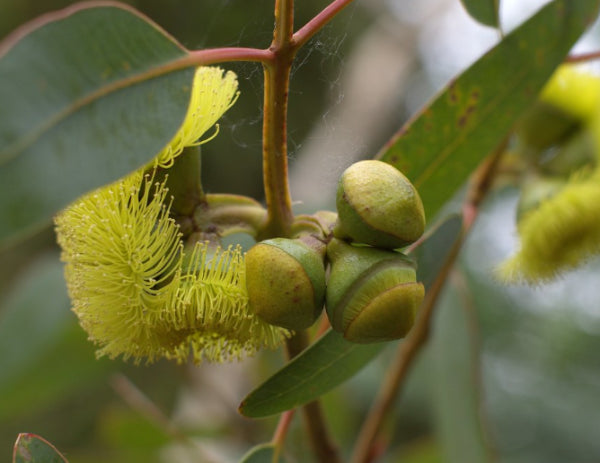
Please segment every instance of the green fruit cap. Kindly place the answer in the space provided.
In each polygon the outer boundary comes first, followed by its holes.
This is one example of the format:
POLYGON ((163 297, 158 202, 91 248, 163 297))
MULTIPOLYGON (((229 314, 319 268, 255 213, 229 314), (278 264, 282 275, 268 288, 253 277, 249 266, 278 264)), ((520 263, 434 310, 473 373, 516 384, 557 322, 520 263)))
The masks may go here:
POLYGON ((300 330, 310 327, 322 312, 325 290, 325 273, 323 260, 320 254, 303 243, 299 240, 276 238, 258 243, 246 253, 246 284, 251 310, 268 323, 292 330, 300 330))
POLYGON ((327 253, 332 265, 326 292, 326 304, 328 317, 333 328, 343 334, 346 339, 352 342, 365 343, 387 341, 404 337, 413 325, 416 315, 424 297, 424 286, 416 281, 416 273, 414 265, 405 255, 397 252, 375 249, 368 247, 356 247, 335 239, 329 243, 327 253))
POLYGON ((417 240, 423 233, 425 226, 425 213, 419 194, 408 179, 394 167, 381 161, 369 160, 358 162, 350 166, 342 175, 338 184, 336 203, 339 221, 333 233, 336 237, 383 248, 400 248, 417 240))

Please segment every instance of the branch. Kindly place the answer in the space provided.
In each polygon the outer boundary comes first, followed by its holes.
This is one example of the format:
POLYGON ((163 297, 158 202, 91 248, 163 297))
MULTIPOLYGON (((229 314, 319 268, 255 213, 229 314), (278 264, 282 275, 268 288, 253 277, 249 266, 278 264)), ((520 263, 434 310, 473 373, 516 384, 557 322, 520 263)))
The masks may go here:
POLYGON ((278 457, 281 452, 285 439, 289 430, 290 425, 297 409, 293 409, 285 412, 280 415, 279 421, 271 442, 275 447, 275 456, 274 461, 278 461, 278 457))
POLYGON ((272 46, 273 49, 279 50, 287 48, 290 44, 292 39, 294 16, 294 0, 276 0, 275 11, 275 23, 274 36, 272 46))
POLYGON ((291 196, 289 188, 287 150, 287 112, 289 81, 292 57, 288 57, 284 62, 278 55, 273 65, 265 65, 264 78, 263 152, 263 176, 265 197, 268 213, 268 217, 265 229, 260 239, 276 236, 288 236, 290 231, 293 218, 291 207, 291 196))
POLYGON ((293 0, 276 0, 275 9, 275 27, 273 39, 269 50, 272 54, 272 60, 264 63, 264 105, 263 128, 263 176, 265 197, 268 213, 267 223, 259 239, 269 238, 275 236, 288 236, 290 232, 293 216, 291 208, 291 196, 289 191, 287 149, 287 113, 290 72, 296 50, 291 45, 293 22, 293 0))
POLYGON ((239 47, 224 47, 220 48, 205 49, 189 51, 187 55, 170 63, 174 65, 175 69, 188 67, 214 64, 224 62, 231 62, 242 61, 268 63, 273 60, 273 53, 269 50, 265 50, 253 48, 239 47))
POLYGON ((332 19, 342 10, 354 0, 335 0, 295 33, 292 38, 294 47, 298 48, 305 44, 309 40, 332 19))
POLYGON ((565 62, 572 63, 576 63, 585 62, 593 60, 600 59, 600 51, 594 51, 596 52, 582 53, 584 54, 574 55, 570 55, 566 57, 565 62))

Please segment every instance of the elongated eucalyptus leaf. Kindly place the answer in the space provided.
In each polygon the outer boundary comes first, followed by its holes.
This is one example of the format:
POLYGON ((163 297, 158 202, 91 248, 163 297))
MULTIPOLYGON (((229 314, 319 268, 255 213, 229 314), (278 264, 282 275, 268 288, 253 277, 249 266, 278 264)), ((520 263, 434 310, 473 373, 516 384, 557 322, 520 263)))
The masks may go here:
POLYGON ((63 276, 63 267, 55 253, 51 253, 32 264, 26 276, 13 287, 0 307, 0 391, 4 391, 5 387, 25 370, 53 345, 60 336, 73 317, 69 310, 69 302, 63 276))
MULTIPOLYGON (((264 417, 297 407, 316 399, 349 379, 379 354, 388 343, 368 344, 356 344, 348 342, 337 332, 329 330, 326 334, 268 379, 245 398, 239 408, 240 413, 249 417, 264 417)), ((419 263, 419 278, 427 287, 431 285, 444 263, 453 244, 459 235, 461 228, 461 217, 454 216, 429 232, 429 236, 419 248, 419 253, 424 259, 416 259, 419 263)))
POLYGON ((10 288, 0 302, 0 421, 10 421, 29 413, 33 413, 96 381, 101 381, 117 365, 107 360, 94 360, 94 347, 86 338, 85 334, 78 325, 75 317, 69 310, 70 305, 63 276, 63 266, 59 261, 57 253, 49 253, 30 263, 23 274, 10 288))
POLYGON ((331 329, 314 344, 272 376, 244 399, 239 408, 240 413, 245 416, 254 418, 268 416, 288 410, 312 401, 350 378, 381 352, 387 343, 370 344, 366 345, 349 343, 341 335, 331 329))
POLYGON ((66 459, 54 446, 44 439, 36 435, 28 433, 21 433, 18 437, 15 443, 13 454, 13 463, 68 463, 66 459))
POLYGON ((282 462, 276 455, 276 450, 274 444, 261 444, 249 450, 242 458, 239 463, 273 463, 282 462))
POLYGON ((485 25, 495 27, 499 27, 499 6, 500 0, 461 0, 461 2, 469 14, 476 20, 485 25))
POLYGON ((433 339, 431 344, 433 363, 433 399, 435 407, 434 420, 436 424, 436 432, 445 461, 449 463, 461 463, 465 462, 484 463, 494 461, 483 427, 480 385, 478 333, 476 314, 473 307, 469 308, 459 296, 455 287, 450 287, 436 319, 433 339))
POLYGON ((186 56, 186 51, 155 24, 128 7, 110 3, 85 3, 40 18, 17 32, 0 45, 0 199, 0 243, 34 230, 48 221, 52 215, 84 192, 112 181, 145 164, 167 144, 182 123, 188 105, 193 69, 174 70, 174 62, 186 56))
POLYGON ((555 0, 547 5, 503 40, 456 79, 430 104, 400 130, 378 156, 403 171, 420 191, 428 217, 432 217, 463 183, 482 159, 500 145, 519 116, 535 99, 538 92, 587 26, 596 18, 599 0, 555 0))

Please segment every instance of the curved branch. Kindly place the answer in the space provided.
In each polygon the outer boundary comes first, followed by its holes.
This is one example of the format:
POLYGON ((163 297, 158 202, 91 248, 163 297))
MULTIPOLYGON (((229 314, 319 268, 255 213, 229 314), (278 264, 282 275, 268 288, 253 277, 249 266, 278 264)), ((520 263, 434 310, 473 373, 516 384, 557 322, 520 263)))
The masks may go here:
POLYGON ((294 47, 298 48, 305 44, 309 40, 342 10, 354 0, 335 0, 301 28, 293 35, 292 39, 294 47))

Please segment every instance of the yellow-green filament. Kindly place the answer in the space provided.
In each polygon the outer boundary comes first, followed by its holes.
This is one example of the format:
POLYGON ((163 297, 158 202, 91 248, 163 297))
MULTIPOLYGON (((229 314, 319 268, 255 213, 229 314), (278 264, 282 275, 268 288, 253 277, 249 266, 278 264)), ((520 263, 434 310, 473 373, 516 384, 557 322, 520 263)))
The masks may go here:
POLYGON ((225 73, 219 67, 199 67, 196 71, 194 78, 189 107, 183 123, 178 132, 165 148, 158 154, 155 160, 156 165, 167 168, 171 166, 174 160, 186 147, 198 145, 207 142, 216 136, 218 132, 218 125, 213 135, 203 140, 201 138, 235 102, 239 94, 236 75, 229 71, 225 73))
POLYGON ((518 228, 521 243, 519 251, 500 266, 499 273, 504 280, 511 282, 522 281, 533 284, 548 281, 567 271, 576 267, 600 252, 600 180, 597 175, 582 181, 574 179, 556 195, 542 202, 538 208, 528 213, 520 222, 518 228))

